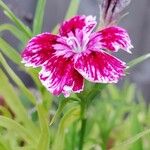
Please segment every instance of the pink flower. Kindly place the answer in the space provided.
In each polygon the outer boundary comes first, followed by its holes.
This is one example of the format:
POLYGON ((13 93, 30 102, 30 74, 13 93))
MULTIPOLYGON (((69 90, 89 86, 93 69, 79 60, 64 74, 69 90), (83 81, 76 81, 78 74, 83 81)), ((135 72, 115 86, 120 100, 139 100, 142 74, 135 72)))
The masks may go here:
POLYGON ((126 64, 117 58, 108 53, 108 51, 117 52, 120 48, 130 53, 130 50, 132 47, 129 36, 125 29, 115 26, 109 27, 97 32, 92 32, 96 25, 95 17, 89 16, 76 16, 65 22, 60 26, 59 32, 56 36, 50 33, 43 33, 38 35, 30 40, 27 45, 22 54, 23 62, 27 66, 38 67, 42 67, 42 68, 39 74, 39 77, 42 83, 49 91, 55 95, 60 95, 62 92, 66 97, 70 95, 71 92, 78 93, 83 91, 84 85, 84 79, 88 80, 95 83, 114 83, 118 82, 119 78, 125 75, 126 64))

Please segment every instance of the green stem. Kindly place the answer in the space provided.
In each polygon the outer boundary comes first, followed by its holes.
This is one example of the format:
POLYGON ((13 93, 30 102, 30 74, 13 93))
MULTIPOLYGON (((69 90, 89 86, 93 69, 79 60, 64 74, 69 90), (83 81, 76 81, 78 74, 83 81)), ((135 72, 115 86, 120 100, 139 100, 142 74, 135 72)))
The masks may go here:
POLYGON ((79 150, 83 150, 84 140, 86 128, 87 119, 86 116, 86 103, 83 99, 81 102, 81 126, 80 133, 79 146, 79 150))
POLYGON ((71 146, 71 150, 75 150, 75 145, 76 147, 75 143, 76 145, 76 131, 77 125, 76 121, 73 125, 73 129, 71 130, 73 130, 71 138, 72 139, 71 142, 72 140, 71 146))
POLYGON ((84 140, 85 132, 86 128, 86 124, 87 120, 86 118, 84 119, 82 119, 82 123, 80 133, 80 137, 79 146, 79 150, 83 150, 84 140))
POLYGON ((87 118, 86 113, 89 106, 94 98, 99 95, 102 90, 106 85, 107 84, 94 84, 96 85, 92 86, 92 90, 89 90, 89 92, 87 88, 87 91, 86 91, 81 94, 77 94, 78 98, 82 101, 80 101, 81 111, 81 116, 80 114, 81 119, 81 123, 80 136, 79 141, 78 150, 83 150, 84 142, 85 135, 86 131, 87 118))

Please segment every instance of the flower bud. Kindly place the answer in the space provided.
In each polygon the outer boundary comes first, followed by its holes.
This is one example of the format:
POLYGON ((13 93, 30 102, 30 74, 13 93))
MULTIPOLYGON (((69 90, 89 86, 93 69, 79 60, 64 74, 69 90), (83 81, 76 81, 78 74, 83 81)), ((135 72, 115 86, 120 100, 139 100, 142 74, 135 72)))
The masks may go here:
POLYGON ((102 0, 101 4, 100 5, 100 23, 102 27, 110 26, 116 24, 118 20, 121 16, 121 14, 120 14, 124 9, 124 8, 130 4, 131 0, 102 0))

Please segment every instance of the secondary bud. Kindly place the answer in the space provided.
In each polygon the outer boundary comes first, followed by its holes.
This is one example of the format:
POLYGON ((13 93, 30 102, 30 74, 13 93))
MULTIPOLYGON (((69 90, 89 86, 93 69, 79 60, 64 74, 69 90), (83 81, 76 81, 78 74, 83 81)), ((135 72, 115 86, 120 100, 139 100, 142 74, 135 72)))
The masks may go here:
POLYGON ((106 26, 104 27, 116 24, 117 20, 121 17, 121 13, 124 9, 124 8, 130 4, 131 0, 102 0, 101 4, 100 5, 100 20, 101 26, 106 26))

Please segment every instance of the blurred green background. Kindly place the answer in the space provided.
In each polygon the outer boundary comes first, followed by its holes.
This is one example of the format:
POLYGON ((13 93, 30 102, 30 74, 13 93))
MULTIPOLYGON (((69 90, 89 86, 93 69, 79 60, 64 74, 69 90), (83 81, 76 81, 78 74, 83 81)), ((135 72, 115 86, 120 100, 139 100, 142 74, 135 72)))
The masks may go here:
MULTIPOLYGON (((125 12, 129 12, 129 16, 128 14, 123 20, 122 19, 119 25, 123 27, 128 30, 134 46, 134 48, 132 51, 132 55, 127 54, 126 52, 120 51, 118 55, 122 60, 127 61, 132 60, 132 59, 150 52, 150 48, 149 50, 150 44, 149 45, 150 37, 150 1, 148 0, 131 0, 131 4, 125 9, 125 12)), ((63 21, 63 18, 65 15, 67 8, 69 5, 70 0, 47 0, 46 8, 45 11, 43 31, 51 31, 54 27, 57 23, 58 24, 63 21)), ((149 67, 150 63, 150 60, 147 60, 131 70, 128 76, 128 80, 133 83, 136 83, 137 88, 141 90, 142 90, 143 93, 146 101, 149 101, 150 93, 149 91, 150 87, 150 71, 149 67)), ((37 0, 5 0, 5 1, 14 13, 24 22, 31 27, 33 22, 34 14, 37 2, 37 0)), ((97 16, 97 22, 99 19, 99 4, 100 0, 81 0, 79 9, 78 14, 92 15, 97 16)), ((22 51, 22 48, 18 48, 18 40, 13 36, 7 32, 6 32, 2 35, 15 47, 17 47, 18 51, 22 51)), ((29 79, 29 77, 23 74, 17 70, 15 65, 14 67, 11 62, 10 64, 25 81, 26 85, 32 86, 33 84, 29 79)), ((9 20, 3 14, 1 10, 0 12, 0 24, 9 22, 9 20)))

